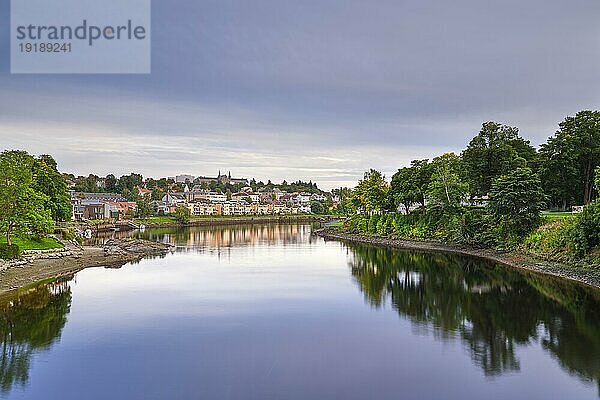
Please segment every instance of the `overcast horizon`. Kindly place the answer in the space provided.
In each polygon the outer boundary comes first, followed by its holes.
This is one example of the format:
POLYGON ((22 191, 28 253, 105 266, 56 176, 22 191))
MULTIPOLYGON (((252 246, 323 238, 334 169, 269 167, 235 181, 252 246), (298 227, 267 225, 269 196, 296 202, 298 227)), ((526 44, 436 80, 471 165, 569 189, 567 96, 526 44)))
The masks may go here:
MULTIPOLYGON (((122 175, 134 172, 155 178, 182 174, 213 175, 219 170, 260 181, 311 180, 324 189, 354 185, 370 167, 383 171, 388 177, 413 159, 431 158, 449 151, 460 152, 479 131, 482 123, 490 120, 519 127, 522 136, 537 147, 557 130, 559 121, 583 109, 598 109, 600 100, 600 24, 600 1, 576 0, 569 2, 533 0, 528 2, 459 0, 454 2, 384 0, 375 5, 360 1, 309 0, 302 2, 263 0, 251 2, 204 0, 199 2, 153 0, 152 17, 152 75, 10 75, 8 57, 0 60, 0 138, 3 149, 24 149, 34 154, 53 154, 63 172, 79 175, 122 175)), ((9 24, 0 24, 0 50, 9 55, 9 24)), ((0 4, 0 18, 9 22, 9 4, 0 4)))

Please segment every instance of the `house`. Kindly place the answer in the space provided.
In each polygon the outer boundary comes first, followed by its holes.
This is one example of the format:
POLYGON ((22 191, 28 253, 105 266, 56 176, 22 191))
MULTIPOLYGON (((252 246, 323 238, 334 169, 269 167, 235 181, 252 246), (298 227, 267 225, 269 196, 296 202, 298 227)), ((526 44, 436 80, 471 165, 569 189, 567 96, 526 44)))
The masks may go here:
POLYGON ((196 203, 191 203, 192 208, 192 214, 197 216, 212 215, 216 215, 217 213, 215 205, 209 202, 194 202, 196 203))
POLYGON ((156 201, 151 202, 151 203, 154 207, 158 215, 166 215, 171 213, 171 207, 168 203, 161 201, 156 201))
POLYGON ((114 205, 107 203, 103 203, 92 201, 85 201, 81 203, 73 206, 73 219, 78 221, 91 220, 117 219, 119 214, 117 209, 114 205))
POLYGON ((146 195, 150 195, 149 196, 152 194, 152 190, 144 188, 138 187, 138 195, 142 197, 146 195))
POLYGON ((312 210, 310 205, 302 205, 297 208, 299 213, 303 213, 307 214, 311 213, 312 210))
POLYGON ((169 192, 163 196, 161 200, 170 206, 176 206, 184 204, 187 202, 186 197, 184 193, 177 193, 169 192))
POLYGON ((240 192, 232 195, 232 200, 245 201, 249 198, 252 203, 259 203, 260 201, 260 196, 258 193, 248 192, 240 192))
POLYGON ((311 194, 309 193, 299 193, 292 197, 292 200, 295 206, 310 205, 311 199, 311 194))
POLYGON ((121 194, 113 193, 92 193, 76 192, 72 191, 71 193, 72 217, 73 220, 97 220, 113 218, 118 218, 119 213, 116 206, 106 203, 123 202, 128 202, 121 194))
POLYGON ((113 208, 117 211, 118 215, 117 217, 120 219, 124 218, 126 215, 134 213, 137 207, 137 206, 136 202, 129 202, 125 201, 127 202, 106 202, 103 204, 115 206, 113 208))

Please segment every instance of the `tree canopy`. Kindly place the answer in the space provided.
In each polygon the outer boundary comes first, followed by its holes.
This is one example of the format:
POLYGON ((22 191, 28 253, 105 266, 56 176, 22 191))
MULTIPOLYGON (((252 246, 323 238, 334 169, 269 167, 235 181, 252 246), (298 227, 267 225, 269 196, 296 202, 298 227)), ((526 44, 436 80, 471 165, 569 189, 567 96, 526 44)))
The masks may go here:
POLYGON ((465 199, 468 192, 468 186, 463 177, 464 173, 462 164, 460 159, 455 153, 448 153, 441 156, 434 158, 431 164, 432 172, 431 180, 429 184, 427 192, 428 206, 433 210, 439 213, 446 213, 453 214, 460 210, 462 204, 465 199))
POLYGON ((523 167, 500 177, 493 183, 488 208, 490 214, 495 222, 500 234, 505 238, 522 237, 538 226, 541 220, 540 213, 545 206, 545 196, 542 189, 540 179, 530 168, 523 167))
POLYGON ((489 194, 493 183, 498 177, 516 168, 519 163, 518 159, 524 159, 530 167, 534 164, 536 157, 536 151, 529 142, 520 137, 518 128, 508 126, 493 122, 486 122, 477 136, 473 138, 462 154, 466 174, 470 188, 470 196, 485 196, 489 194))
POLYGON ((44 233, 50 231, 53 226, 52 213, 46 206, 51 201, 50 197, 41 192, 35 190, 34 169, 35 159, 24 151, 6 151, 0 154, 0 231, 5 233, 8 245, 12 245, 12 234, 16 232, 27 233, 44 233))
POLYGON ((356 207, 370 213, 382 211, 387 205, 387 195, 389 188, 384 175, 376 170, 372 169, 365 173, 363 179, 358 184, 353 195, 353 202, 356 207))
POLYGON ((587 110, 577 113, 574 117, 569 116, 559 124, 559 129, 554 136, 541 146, 540 152, 541 160, 541 173, 544 187, 549 194, 554 205, 561 205, 565 210, 569 205, 578 204, 589 204, 595 196, 594 189, 594 177, 596 168, 600 165, 600 111, 591 111, 587 110))

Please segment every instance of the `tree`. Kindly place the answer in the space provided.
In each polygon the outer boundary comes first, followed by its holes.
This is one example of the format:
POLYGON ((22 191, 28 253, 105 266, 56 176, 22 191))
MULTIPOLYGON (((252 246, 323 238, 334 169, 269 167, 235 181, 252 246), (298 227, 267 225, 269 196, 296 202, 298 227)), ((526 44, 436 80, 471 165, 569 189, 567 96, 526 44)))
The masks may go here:
POLYGON ((136 216, 139 218, 144 219, 154 214, 155 210, 153 206, 151 196, 147 195, 143 195, 138 197, 136 204, 136 216))
POLYGON ((34 160, 33 168, 33 182, 32 186, 34 190, 47 196, 45 203, 45 208, 51 211, 52 218, 56 221, 70 220, 72 213, 72 208, 66 182, 62 174, 57 169, 57 162, 49 155, 43 155, 34 160))
POLYGON ((117 187, 117 179, 114 174, 110 174, 105 177, 105 187, 108 192, 112 192, 116 191, 117 187))
POLYGON ((460 211, 463 202, 468 191, 468 185, 464 180, 461 160, 455 153, 448 153, 441 156, 434 158, 431 165, 432 169, 432 175, 427 192, 428 208, 440 214, 454 214, 460 211))
POLYGON ((545 197, 539 177, 529 167, 523 167, 498 178, 493 184, 490 196, 490 201, 487 207, 490 215, 496 223, 501 235, 506 239, 524 237, 539 225, 541 218, 540 214, 545 206, 545 197))
POLYGON ((120 177, 116 185, 116 190, 129 200, 134 200, 138 194, 138 190, 137 188, 141 186, 143 182, 143 176, 135 173, 131 173, 130 175, 120 177))
POLYGON ((0 230, 5 233, 8 245, 12 245, 12 236, 13 232, 30 233, 40 233, 50 231, 53 226, 53 222, 51 212, 45 208, 45 203, 49 200, 48 196, 33 190, 33 176, 34 158, 23 151, 6 151, 0 154, 0 230))
POLYGON ((378 171, 372 169, 369 171, 364 173, 364 177, 358 184, 353 195, 353 201, 358 208, 362 208, 369 213, 379 212, 385 208, 387 204, 387 195, 389 188, 384 176, 378 171))
POLYGON ((176 208, 176 209, 173 215, 174 215, 175 218, 179 223, 184 224, 189 222, 191 217, 191 213, 190 209, 185 206, 181 205, 176 208))
POLYGON ((402 205, 407 214, 412 204, 419 203, 425 208, 425 199, 428 186, 431 179, 431 167, 428 160, 415 160, 411 162, 411 166, 399 169, 397 173, 393 175, 389 191, 390 199, 390 203, 396 206, 402 205))
POLYGON ((482 125, 480 133, 472 139, 467 148, 463 151, 462 156, 471 196, 485 196, 490 192, 492 184, 498 177, 515 169, 515 163, 518 158, 526 159, 528 166, 532 167, 536 158, 536 152, 529 142, 520 137, 518 128, 504 125, 493 122, 487 122, 482 125))
POLYGON ((596 169, 600 164, 600 111, 586 111, 578 112, 574 117, 568 117, 559 124, 559 129, 553 137, 549 138, 548 142, 541 147, 542 166, 542 174, 544 187, 553 197, 553 202, 560 202, 565 209, 574 202, 581 204, 588 204, 594 199, 594 174, 596 169))
POLYGON ((316 214, 324 214, 325 209, 322 203, 318 201, 311 201, 311 213, 316 214))

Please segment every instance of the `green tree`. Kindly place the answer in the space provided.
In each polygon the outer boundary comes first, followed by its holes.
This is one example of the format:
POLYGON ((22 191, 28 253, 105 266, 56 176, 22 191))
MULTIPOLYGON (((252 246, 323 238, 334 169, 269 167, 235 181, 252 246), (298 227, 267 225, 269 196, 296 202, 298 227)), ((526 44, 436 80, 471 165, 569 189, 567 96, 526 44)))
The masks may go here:
POLYGON ((487 207, 490 215, 495 222, 501 236, 506 240, 524 237, 539 225, 541 218, 540 214, 545 206, 545 197, 539 177, 529 167, 518 168, 514 171, 497 179, 493 184, 490 196, 490 201, 487 207))
POLYGON ((45 208, 45 204, 49 200, 48 196, 34 190, 32 186, 34 182, 33 170, 35 161, 33 157, 23 151, 6 151, 0 154, 0 231, 5 233, 8 245, 12 245, 12 234, 16 232, 29 234, 34 233, 44 233, 52 230, 53 224, 51 212, 45 208))
POLYGON ((581 204, 588 204, 594 199, 594 176, 596 168, 600 165, 600 111, 592 111, 586 110, 578 113, 573 117, 568 117, 559 124, 559 129, 553 137, 549 138, 548 142, 541 147, 543 183, 546 189, 553 197, 554 202, 561 202, 564 208, 573 202, 581 204))
POLYGON ((153 206, 151 196, 148 195, 138 196, 136 203, 136 216, 143 219, 148 217, 154 214, 155 210, 153 206))
POLYGON ((311 204, 311 213, 316 214, 324 214, 325 209, 322 203, 318 201, 312 201, 311 204))
POLYGON ((62 174, 57 169, 57 162, 49 155, 43 155, 34 160, 34 180, 32 186, 34 190, 47 196, 45 203, 45 207, 50 211, 54 220, 59 221, 69 220, 71 218, 72 208, 66 182, 62 174))
POLYGON ((177 221, 182 224, 188 223, 189 222, 191 217, 191 213, 190 209, 185 206, 181 205, 176 208, 174 215, 173 213, 173 215, 176 221, 177 221))
POLYGON ((442 214, 454 214, 460 211, 464 200, 468 191, 468 185, 464 180, 461 160, 455 153, 448 153, 441 156, 434 158, 431 165, 432 169, 432 174, 431 181, 428 187, 427 195, 428 203, 428 208, 437 213, 442 214))
POLYGON ((389 188, 384 175, 380 172, 373 169, 365 173, 364 177, 358 184, 353 195, 353 201, 358 208, 361 208, 368 213, 379 212, 385 208, 388 200, 387 195, 389 188))
POLYGON ((389 191, 390 203, 397 207, 402 204, 407 214, 412 205, 418 203, 425 207, 425 200, 427 189, 431 179, 432 170, 428 160, 415 160, 411 162, 411 166, 399 169, 397 173, 393 175, 389 191))
POLYGON ((529 142, 520 137, 518 128, 504 125, 493 122, 486 122, 477 136, 471 140, 467 148, 463 151, 462 156, 471 196, 484 196, 489 194, 493 183, 498 177, 515 169, 518 158, 525 159, 531 168, 535 162, 536 152, 529 142))
POLYGON ((108 192, 112 192, 116 191, 117 187, 117 179, 114 174, 110 174, 106 176, 105 181, 105 188, 108 192))
POLYGON ((122 176, 119 179, 116 185, 116 192, 120 193, 130 201, 134 200, 138 194, 138 190, 137 188, 141 186, 143 182, 143 176, 135 173, 131 173, 130 175, 122 176))

